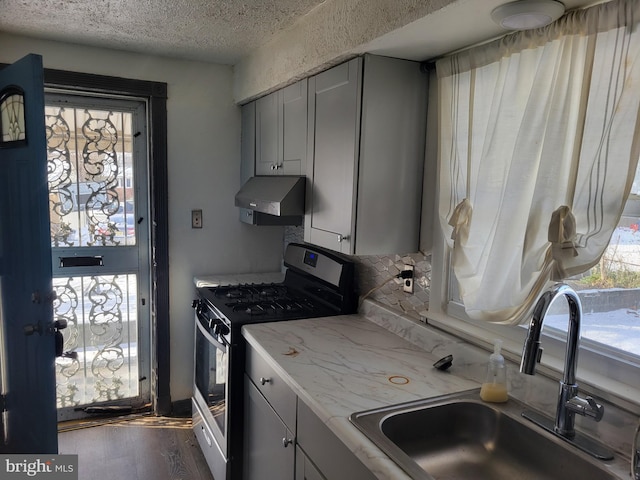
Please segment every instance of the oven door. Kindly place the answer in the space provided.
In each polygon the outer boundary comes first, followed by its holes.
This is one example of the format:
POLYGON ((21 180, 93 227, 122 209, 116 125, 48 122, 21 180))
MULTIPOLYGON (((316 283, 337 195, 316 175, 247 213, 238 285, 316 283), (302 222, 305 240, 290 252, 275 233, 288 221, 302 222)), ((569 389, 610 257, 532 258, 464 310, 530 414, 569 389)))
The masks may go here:
POLYGON ((226 460, 227 458, 228 400, 228 374, 229 346, 226 340, 221 336, 213 336, 206 326, 209 322, 204 313, 196 309, 195 349, 194 400, 201 410, 204 422, 209 426, 217 445, 226 460))

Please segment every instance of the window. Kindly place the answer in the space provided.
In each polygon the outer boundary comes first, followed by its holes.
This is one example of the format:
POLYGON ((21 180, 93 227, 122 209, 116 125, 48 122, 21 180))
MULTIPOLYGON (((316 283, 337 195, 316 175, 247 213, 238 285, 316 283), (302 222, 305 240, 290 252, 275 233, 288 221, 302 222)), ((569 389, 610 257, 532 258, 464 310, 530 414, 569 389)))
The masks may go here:
POLYGON ((26 130, 24 102, 24 92, 17 87, 9 87, 0 94, 0 147, 5 146, 18 146, 23 145, 26 141, 26 130))
MULTIPOLYGON (((640 168, 636 176, 636 181, 622 217, 611 238, 609 245, 599 263, 587 272, 570 278, 566 281, 579 293, 583 307, 582 340, 599 348, 609 348, 613 351, 619 351, 620 357, 631 358, 633 362, 640 363, 640 198, 640 168)), ((561 331, 566 331, 565 319, 562 315, 550 317, 547 321, 548 326, 561 331)))
MULTIPOLYGON (((635 183, 634 192, 628 201, 624 213, 601 262, 589 271, 566 280, 579 294, 583 308, 578 373, 580 388, 601 397, 606 390, 608 398, 621 405, 638 404, 637 390, 640 385, 640 230, 640 196, 635 183)), ((516 362, 521 353, 528 325, 505 326, 469 319, 460 300, 457 284, 450 267, 447 246, 442 241, 434 249, 430 315, 434 314, 432 322, 474 343, 489 348, 494 338, 505 340, 504 348, 516 362), (443 299, 439 304, 437 298, 443 299)), ((551 307, 545 321, 542 340, 544 351, 541 363, 551 369, 539 369, 559 379, 564 355, 568 323, 566 302, 559 298, 551 307)), ((640 178, 640 169, 635 178, 640 178)))
MULTIPOLYGON (((640 232, 640 201, 637 168, 638 89, 624 91, 637 65, 635 52, 640 49, 640 38, 629 28, 605 21, 593 33, 593 43, 586 42, 582 34, 574 35, 592 14, 613 20, 638 7, 632 2, 613 2, 565 16, 545 33, 510 37, 438 62, 440 193, 437 208, 442 229, 434 235, 433 270, 430 310, 438 322, 468 339, 490 344, 495 335, 507 339, 506 347, 516 356, 521 351, 525 328, 517 326, 551 279, 570 282, 583 298, 581 371, 590 377, 585 384, 597 388, 613 379, 637 389, 640 372, 640 342, 626 341, 640 329, 640 232), (615 63, 605 63, 621 52, 615 63), (514 326, 494 325, 504 320, 514 326), (620 184, 608 184, 614 177, 620 184)), ((545 353, 552 369, 564 355, 565 301, 558 301, 545 323, 545 353)), ((614 392, 636 404, 628 389, 621 388, 614 392)))

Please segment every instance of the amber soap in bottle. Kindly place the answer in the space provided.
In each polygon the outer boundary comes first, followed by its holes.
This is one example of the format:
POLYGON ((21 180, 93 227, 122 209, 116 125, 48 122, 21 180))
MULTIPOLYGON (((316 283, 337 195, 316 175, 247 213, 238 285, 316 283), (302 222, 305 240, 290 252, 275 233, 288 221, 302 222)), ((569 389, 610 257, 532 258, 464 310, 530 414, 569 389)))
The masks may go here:
POLYGON ((480 397, 483 401, 499 403, 508 401, 508 396, 506 378, 506 368, 504 358, 501 354, 502 340, 496 339, 494 345, 494 352, 490 356, 485 380, 481 388, 480 397))

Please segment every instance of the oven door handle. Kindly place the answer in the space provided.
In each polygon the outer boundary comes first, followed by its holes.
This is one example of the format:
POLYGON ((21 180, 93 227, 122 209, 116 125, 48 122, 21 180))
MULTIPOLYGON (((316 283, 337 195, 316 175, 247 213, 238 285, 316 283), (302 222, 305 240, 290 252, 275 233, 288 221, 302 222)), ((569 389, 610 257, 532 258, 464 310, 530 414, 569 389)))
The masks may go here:
POLYGON ((220 343, 224 346, 225 350, 230 346, 230 344, 225 337, 221 336, 219 338, 220 343))
POLYGON ((206 330, 204 326, 200 320, 199 314, 197 319, 196 324, 201 334, 211 343, 217 348, 224 351, 226 353, 229 346, 229 342, 222 336, 218 339, 212 336, 210 332, 206 330))

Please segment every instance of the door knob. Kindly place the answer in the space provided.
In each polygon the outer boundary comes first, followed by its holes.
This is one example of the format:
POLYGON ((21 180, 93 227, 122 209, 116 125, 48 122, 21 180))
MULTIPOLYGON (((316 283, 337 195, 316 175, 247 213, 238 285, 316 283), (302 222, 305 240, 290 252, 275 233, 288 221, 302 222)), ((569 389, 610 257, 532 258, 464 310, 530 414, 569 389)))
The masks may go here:
POLYGON ((53 328, 56 330, 62 330, 68 327, 68 321, 65 319, 60 319, 55 321, 54 320, 53 328))

